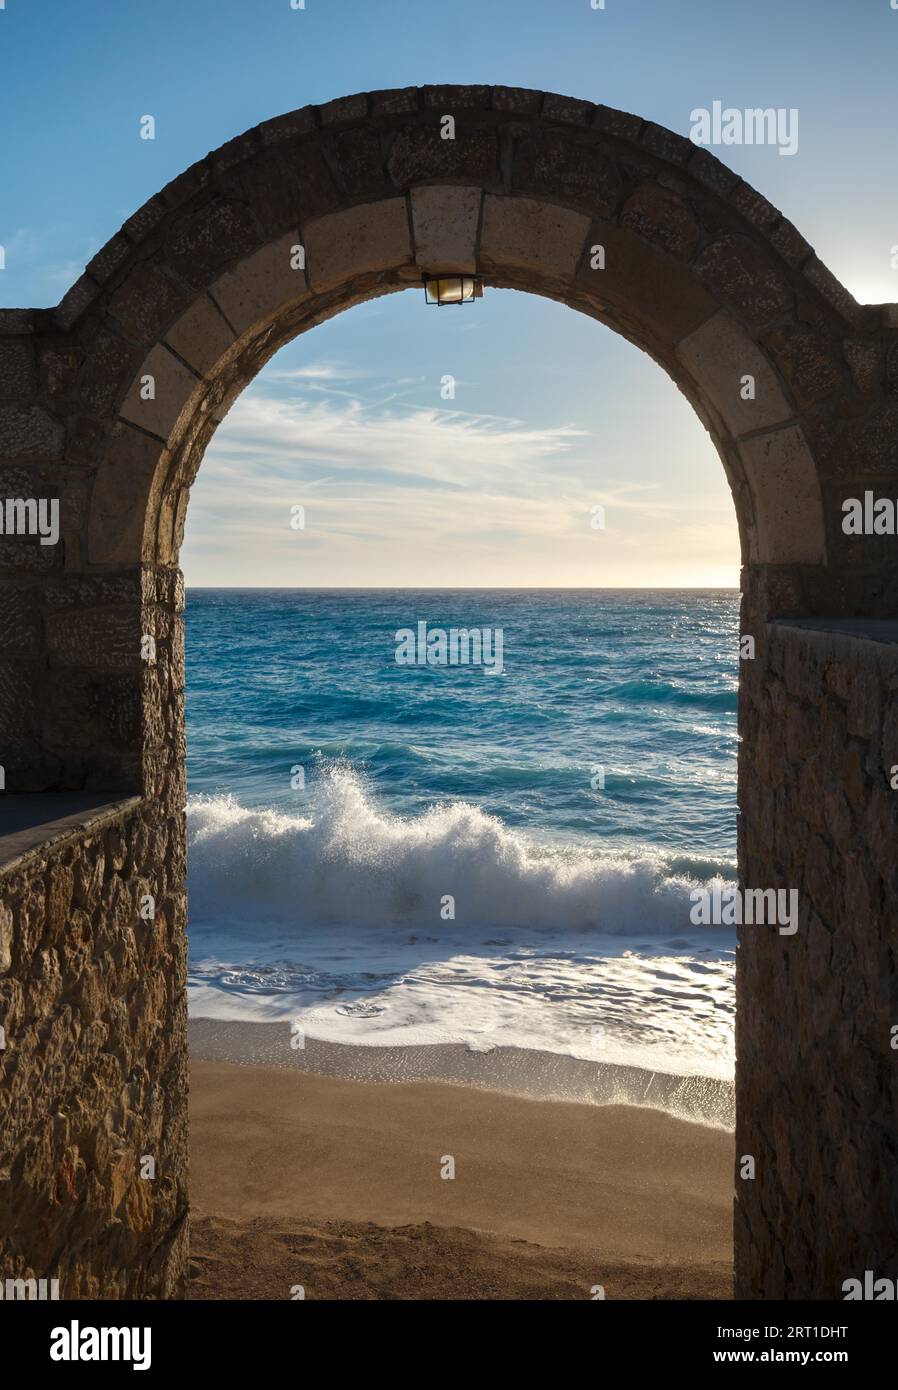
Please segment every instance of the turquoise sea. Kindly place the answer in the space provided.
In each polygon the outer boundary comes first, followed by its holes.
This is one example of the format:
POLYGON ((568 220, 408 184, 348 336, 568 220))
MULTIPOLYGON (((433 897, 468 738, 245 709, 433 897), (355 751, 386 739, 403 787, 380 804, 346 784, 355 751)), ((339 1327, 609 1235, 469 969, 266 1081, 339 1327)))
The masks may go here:
POLYGON ((738 595, 732 591, 358 591, 190 589, 187 604, 187 636, 191 1010, 196 1017, 297 1020, 311 1037, 372 1045, 459 1043, 478 1051, 510 1046, 685 1076, 727 1078, 732 1074, 733 935, 690 926, 688 892, 698 884, 735 878, 738 595), (502 636, 501 672, 476 665, 398 665, 397 632, 482 628, 502 636))

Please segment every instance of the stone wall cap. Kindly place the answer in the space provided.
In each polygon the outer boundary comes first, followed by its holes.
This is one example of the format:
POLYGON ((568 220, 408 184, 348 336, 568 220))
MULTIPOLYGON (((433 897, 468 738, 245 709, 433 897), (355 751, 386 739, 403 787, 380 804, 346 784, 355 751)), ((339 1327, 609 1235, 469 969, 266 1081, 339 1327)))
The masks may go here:
POLYGON ((847 638, 856 641, 891 645, 898 644, 898 620, 892 619, 857 618, 789 618, 772 620, 767 626, 778 630, 795 629, 825 637, 847 638))
POLYGON ((0 335, 18 336, 35 333, 35 315, 32 309, 4 308, 0 310, 0 335))
POLYGON ((25 858, 43 853, 69 839, 82 836, 87 832, 133 812, 143 803, 143 797, 132 794, 69 792, 48 792, 44 793, 7 793, 0 796, 0 875, 19 868, 25 858))

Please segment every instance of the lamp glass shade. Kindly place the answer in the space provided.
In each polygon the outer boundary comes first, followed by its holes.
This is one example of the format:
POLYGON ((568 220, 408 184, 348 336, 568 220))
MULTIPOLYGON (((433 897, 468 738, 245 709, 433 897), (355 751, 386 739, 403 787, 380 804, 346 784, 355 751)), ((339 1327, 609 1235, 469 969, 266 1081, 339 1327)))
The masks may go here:
POLYGON ((427 279, 425 285, 427 303, 442 305, 459 304, 473 300, 475 296, 475 281, 473 276, 447 275, 427 279))

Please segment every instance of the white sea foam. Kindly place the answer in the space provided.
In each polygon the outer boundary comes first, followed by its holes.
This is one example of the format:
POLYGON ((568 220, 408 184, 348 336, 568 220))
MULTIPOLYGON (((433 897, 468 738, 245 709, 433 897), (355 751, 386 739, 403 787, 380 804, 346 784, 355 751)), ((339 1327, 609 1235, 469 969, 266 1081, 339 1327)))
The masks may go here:
POLYGON ((300 1020, 309 1037, 373 1045, 460 1043, 482 1052, 502 1045, 688 1076, 727 1078, 732 1075, 733 934, 691 927, 689 893, 695 882, 679 859, 676 876, 660 854, 631 859, 590 852, 589 847, 539 845, 468 802, 443 803, 416 817, 400 817, 379 808, 366 783, 352 770, 336 767, 314 785, 304 814, 246 808, 225 797, 192 800, 188 812, 191 931, 191 1012, 197 1017, 300 1020), (455 898, 456 920, 442 921, 440 903, 447 893, 455 898))
POLYGON ((625 859, 588 854, 581 848, 538 846, 472 804, 459 801, 439 805, 414 818, 398 817, 377 807, 363 780, 352 770, 336 768, 314 785, 314 802, 307 814, 290 815, 270 809, 248 809, 229 798, 198 798, 189 806, 191 910, 222 923, 262 912, 266 920, 299 925, 343 924, 352 926, 407 924, 440 929, 440 900, 449 893, 455 898, 457 923, 470 927, 592 928, 608 935, 682 932, 689 925, 689 892, 696 880, 669 874, 661 856, 625 859))

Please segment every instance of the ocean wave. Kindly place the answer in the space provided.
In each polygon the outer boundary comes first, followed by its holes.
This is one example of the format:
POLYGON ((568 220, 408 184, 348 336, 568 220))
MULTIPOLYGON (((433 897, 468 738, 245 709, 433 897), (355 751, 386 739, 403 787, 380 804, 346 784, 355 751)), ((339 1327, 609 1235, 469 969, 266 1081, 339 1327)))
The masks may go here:
POLYGON ((605 688, 601 693, 607 698, 621 699, 639 704, 646 703, 674 704, 700 707, 721 711, 736 712, 738 708, 738 690, 735 686, 731 689, 700 689, 655 679, 632 679, 605 688))
POLYGON ((455 899, 455 927, 491 927, 593 929, 609 936, 681 931, 689 927, 689 894, 697 879, 685 869, 711 866, 699 860, 672 862, 658 853, 632 859, 591 853, 582 846, 542 846, 467 801, 436 804, 418 816, 401 817, 378 806, 369 785, 355 768, 332 766, 301 795, 307 798, 304 814, 245 807, 231 797, 199 796, 188 805, 190 917, 221 926, 277 922, 285 925, 422 926, 440 929, 442 905, 448 894, 455 899))

